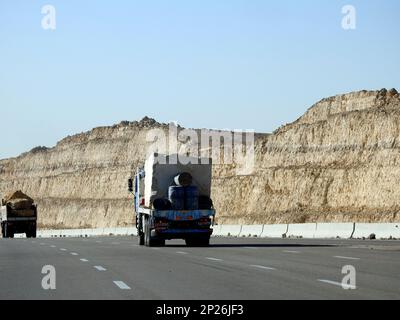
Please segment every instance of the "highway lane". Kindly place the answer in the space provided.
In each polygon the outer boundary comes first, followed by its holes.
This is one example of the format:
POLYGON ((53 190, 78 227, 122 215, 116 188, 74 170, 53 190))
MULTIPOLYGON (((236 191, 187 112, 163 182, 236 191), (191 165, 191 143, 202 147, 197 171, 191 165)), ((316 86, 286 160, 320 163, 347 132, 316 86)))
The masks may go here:
POLYGON ((138 247, 136 237, 103 237, 99 238, 0 239, 0 299, 209 299, 237 300, 258 299, 400 299, 400 241, 315 240, 237 238, 214 238, 210 248, 187 248, 182 241, 169 241, 166 248, 154 248, 138 247), (40 272, 45 265, 53 265, 56 271, 56 290, 44 290, 40 284, 44 275, 40 272), (356 273, 356 290, 344 290, 341 286, 342 268, 347 265, 354 266, 356 273))

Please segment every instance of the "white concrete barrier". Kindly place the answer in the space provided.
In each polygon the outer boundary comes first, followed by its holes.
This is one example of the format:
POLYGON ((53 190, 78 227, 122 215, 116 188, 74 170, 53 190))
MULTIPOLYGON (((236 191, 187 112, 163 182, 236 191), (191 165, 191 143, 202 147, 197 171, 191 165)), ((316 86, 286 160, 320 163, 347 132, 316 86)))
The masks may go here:
MULTIPOLYGON (((53 231, 51 230, 41 230, 40 233, 40 237, 43 238, 50 238, 52 234, 53 231)), ((38 237, 38 234, 37 235, 38 237)))
POLYGON ((48 234, 47 230, 38 230, 37 233, 37 237, 44 238, 46 238, 48 234))
POLYGON ((317 223, 316 231, 314 236, 315 238, 324 239, 340 238, 345 239, 350 239, 353 234, 354 230, 354 223, 317 223))
POLYGON ((389 239, 391 238, 400 239, 400 223, 385 223, 377 224, 355 223, 355 230, 352 238, 358 239, 363 238, 369 238, 373 233, 377 239, 389 239))
POLYGON ((81 229, 67 229, 69 230, 64 230, 63 236, 70 238, 73 237, 80 237, 81 235, 81 229))
POLYGON ((64 229, 60 229, 62 230, 58 230, 57 236, 60 237, 66 237, 66 230, 64 229))
POLYGON ((103 231, 103 233, 105 236, 114 235, 115 233, 116 228, 104 228, 103 231))
POLYGON ((91 237, 102 236, 117 235, 121 236, 132 235, 137 235, 136 227, 130 227, 128 228, 107 228, 85 229, 81 229, 47 230, 40 230, 37 232, 37 236, 43 238, 66 237, 91 237))
MULTIPOLYGON (((341 238, 345 239, 350 238, 353 234, 353 238, 368 238, 373 234, 379 239, 387 239, 391 238, 400 239, 400 223, 385 224, 339 223, 313 223, 309 224, 297 224, 257 225, 214 225, 213 236, 230 236, 235 237, 246 236, 253 236, 269 238, 295 237, 324 239, 325 238, 341 238)), ((63 237, 80 237, 103 236, 115 235, 118 236, 126 236, 137 235, 137 231, 135 227, 129 227, 125 228, 109 228, 87 229, 46 230, 38 230, 37 236, 42 238, 63 237)))
POLYGON ((90 229, 84 228, 86 229, 77 229, 77 236, 80 237, 89 237, 91 232, 91 229, 90 229))
POLYGON ((239 235, 241 237, 260 237, 263 231, 264 226, 262 225, 243 225, 241 231, 239 235))
POLYGON ((127 235, 130 236, 137 236, 137 231, 136 227, 130 227, 128 228, 127 229, 127 235))
POLYGON ((92 229, 91 234, 91 236, 103 236, 104 234, 104 228, 98 228, 96 229, 92 229))
POLYGON ((221 236, 227 236, 238 237, 241 232, 242 228, 242 226, 240 225, 222 225, 220 230, 219 232, 221 236))
POLYGON ((214 225, 213 228, 213 234, 211 235, 216 236, 221 236, 221 229, 222 225, 214 225))
POLYGON ((309 239, 311 239, 315 237, 316 230, 317 224, 315 223, 308 223, 304 224, 289 224, 287 235, 288 239, 290 237, 299 237, 309 239))
POLYGON ((88 229, 72 229, 71 231, 72 237, 85 237, 86 233, 86 230, 88 229))
POLYGON ((261 237, 266 238, 281 238, 285 237, 288 229, 288 225, 286 224, 278 224, 274 225, 265 225, 263 226, 263 230, 261 234, 261 237))
POLYGON ((128 228, 115 228, 115 232, 114 235, 120 236, 124 236, 128 235, 128 228))
POLYGON ((55 230, 49 230, 49 238, 54 237, 61 237, 63 230, 59 229, 55 230))

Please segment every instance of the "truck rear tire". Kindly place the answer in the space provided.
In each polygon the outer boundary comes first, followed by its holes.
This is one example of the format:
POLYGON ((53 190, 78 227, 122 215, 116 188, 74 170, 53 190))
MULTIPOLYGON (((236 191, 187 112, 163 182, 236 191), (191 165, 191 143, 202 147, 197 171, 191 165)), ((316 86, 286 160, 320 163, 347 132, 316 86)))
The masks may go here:
POLYGON ((151 232, 149 224, 147 220, 146 220, 145 224, 145 228, 144 241, 145 246, 150 247, 154 246, 153 245, 153 242, 151 240, 151 232))
POLYGON ((26 237, 29 238, 36 238, 36 230, 30 230, 26 232, 26 237))
POLYGON ((141 246, 145 245, 145 236, 143 233, 139 235, 138 238, 138 242, 139 246, 141 246))
POLYGON ((31 226, 30 226, 28 230, 26 232, 26 234, 25 232, 27 238, 36 238, 36 224, 35 224, 31 226))
POLYGON ((149 224, 147 220, 146 219, 145 227, 144 242, 145 246, 149 247, 164 246, 165 246, 165 240, 161 239, 155 239, 152 237, 151 236, 151 229, 149 224))
POLYGON ((9 227, 7 222, 5 222, 3 226, 3 237, 6 238, 14 238, 14 233, 12 229, 12 228, 9 227))

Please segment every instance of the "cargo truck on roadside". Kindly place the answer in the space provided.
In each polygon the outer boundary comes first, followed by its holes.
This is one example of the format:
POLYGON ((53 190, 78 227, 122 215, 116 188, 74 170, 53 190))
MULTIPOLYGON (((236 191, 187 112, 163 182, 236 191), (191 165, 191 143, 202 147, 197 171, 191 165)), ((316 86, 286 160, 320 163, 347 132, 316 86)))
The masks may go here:
POLYGON ((185 158, 185 164, 180 163, 178 155, 167 155, 153 154, 146 162, 144 168, 139 168, 133 178, 128 179, 128 190, 134 194, 134 198, 136 217, 136 226, 139 238, 139 245, 154 246, 164 246, 166 240, 179 239, 184 239, 188 246, 209 246, 212 233, 215 215, 215 210, 210 196, 211 192, 211 182, 212 168, 211 159, 205 158, 185 158))
POLYGON ((37 222, 37 206, 31 198, 20 191, 16 191, 7 195, 4 199, 1 200, 0 213, 0 218, 2 237, 5 238, 14 238, 15 234, 25 233, 27 238, 36 238, 37 222))

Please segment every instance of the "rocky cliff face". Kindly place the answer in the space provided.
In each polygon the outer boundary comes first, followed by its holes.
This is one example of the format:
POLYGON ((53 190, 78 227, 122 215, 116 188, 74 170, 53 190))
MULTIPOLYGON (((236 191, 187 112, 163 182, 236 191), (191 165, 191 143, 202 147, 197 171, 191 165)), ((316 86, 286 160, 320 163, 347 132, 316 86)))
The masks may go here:
MULTIPOLYGON (((252 175, 238 176, 233 165, 214 165, 213 198, 218 212, 219 222, 228 223, 345 222, 349 221, 368 222, 400 222, 400 151, 400 96, 395 90, 363 91, 324 99, 312 107, 296 122, 282 127, 270 135, 257 135, 255 143, 255 169, 252 175)), ((144 162, 149 144, 145 139, 149 130, 156 128, 166 131, 169 127, 146 118, 139 122, 124 122, 116 126, 100 128, 62 140, 53 149, 37 148, 16 158, 0 160, 0 193, 20 189, 34 198, 40 206, 40 227, 55 228, 73 228, 119 226, 131 225, 134 221, 132 200, 126 189, 126 181, 133 171, 144 162)))

